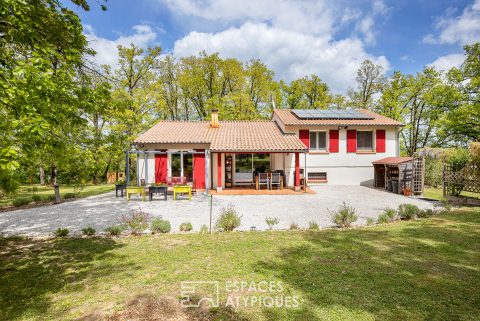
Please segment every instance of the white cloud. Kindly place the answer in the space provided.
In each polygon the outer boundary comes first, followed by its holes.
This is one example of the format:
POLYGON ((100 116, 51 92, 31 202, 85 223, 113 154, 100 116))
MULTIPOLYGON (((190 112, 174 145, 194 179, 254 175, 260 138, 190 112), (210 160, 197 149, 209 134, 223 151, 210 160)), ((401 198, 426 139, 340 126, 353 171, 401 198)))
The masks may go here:
POLYGON ((365 51, 362 40, 353 37, 337 41, 332 40, 328 37, 324 37, 281 28, 262 22, 246 22, 239 27, 234 27, 215 33, 207 33, 192 31, 183 38, 175 42, 173 54, 178 57, 192 55, 204 50, 208 53, 219 52, 222 57, 235 57, 243 61, 247 61, 253 58, 258 58, 276 72, 277 77, 288 81, 311 74, 317 74, 336 92, 344 92, 348 87, 355 86, 355 80, 356 72, 362 61, 368 58, 388 69, 389 65, 387 60, 384 56, 376 57, 370 55, 365 51))
POLYGON ((460 65, 464 62, 465 58, 464 54, 451 54, 444 56, 440 57, 430 64, 432 66, 439 71, 447 71, 453 67, 460 67, 460 65))
POLYGON ((480 41, 480 0, 476 0, 472 5, 466 7, 460 15, 454 17, 452 10, 447 10, 445 16, 437 18, 436 28, 440 30, 439 34, 435 36, 431 34, 426 35, 423 39, 423 43, 434 44, 455 44, 457 43, 461 45, 474 43, 475 42, 480 41))
POLYGON ((93 60, 100 65, 106 64, 115 67, 118 62, 118 52, 117 45, 130 46, 130 44, 134 44, 139 47, 144 48, 152 45, 158 34, 148 25, 136 25, 132 27, 133 31, 132 35, 120 35, 117 39, 113 40, 108 39, 98 36, 95 31, 91 26, 87 25, 84 29, 91 48, 97 52, 93 60))

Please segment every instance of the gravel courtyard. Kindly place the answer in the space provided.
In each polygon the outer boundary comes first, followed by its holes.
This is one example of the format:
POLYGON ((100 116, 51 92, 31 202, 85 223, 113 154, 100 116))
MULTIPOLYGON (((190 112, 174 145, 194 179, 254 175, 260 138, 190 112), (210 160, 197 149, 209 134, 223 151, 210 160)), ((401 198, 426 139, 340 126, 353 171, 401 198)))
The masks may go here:
MULTIPOLYGON (((61 204, 6 212, 0 213, 0 235, 23 235, 38 236, 47 235, 58 228, 63 227, 69 228, 71 232, 79 233, 82 228, 89 226, 94 227, 98 232, 102 231, 107 227, 118 223, 117 219, 123 214, 127 214, 136 209, 141 209, 154 217, 162 217, 169 220, 172 225, 172 231, 178 231, 179 225, 183 222, 191 222, 195 231, 199 230, 202 224, 209 225, 209 215, 210 211, 209 200, 202 193, 193 197, 192 201, 184 200, 173 201, 173 197, 169 195, 166 202, 158 197, 151 202, 147 201, 143 202, 138 198, 134 198, 128 203, 125 198, 116 198, 112 192, 61 204)), ((265 217, 279 217, 280 223, 274 228, 281 229, 287 229, 293 221, 301 228, 307 227, 309 221, 315 221, 322 227, 331 226, 329 210, 336 209, 344 201, 356 208, 359 218, 356 224, 365 224, 368 217, 376 218, 385 207, 397 208, 400 203, 411 203, 423 208, 433 207, 431 203, 421 200, 375 190, 371 188, 359 186, 320 186, 312 188, 317 194, 287 195, 219 195, 213 197, 213 223, 221 208, 232 203, 242 216, 241 230, 249 230, 254 225, 258 231, 266 229, 265 217)))

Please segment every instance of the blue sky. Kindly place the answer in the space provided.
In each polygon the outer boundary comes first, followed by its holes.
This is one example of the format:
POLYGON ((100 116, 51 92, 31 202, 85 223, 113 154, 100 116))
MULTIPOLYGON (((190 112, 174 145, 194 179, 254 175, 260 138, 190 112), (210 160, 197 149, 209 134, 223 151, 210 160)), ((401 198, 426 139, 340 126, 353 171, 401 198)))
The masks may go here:
POLYGON ((202 50, 209 52, 219 52, 222 57, 235 57, 243 61, 258 57, 275 72, 276 78, 288 81, 310 74, 318 74, 335 92, 344 93, 347 88, 355 85, 355 73, 361 61, 368 58, 383 66, 387 75, 397 70, 407 73, 417 72, 427 65, 433 64, 438 70, 460 65, 463 59, 462 45, 480 41, 480 0, 412 0, 390 1, 386 0, 356 1, 242 0, 108 0, 106 12, 101 11, 94 1, 90 2, 93 10, 85 12, 72 6, 80 16, 92 48, 97 51, 96 62, 114 65, 117 58, 115 47, 119 44, 126 45, 133 43, 142 47, 160 45, 165 53, 180 57, 195 54, 202 50))

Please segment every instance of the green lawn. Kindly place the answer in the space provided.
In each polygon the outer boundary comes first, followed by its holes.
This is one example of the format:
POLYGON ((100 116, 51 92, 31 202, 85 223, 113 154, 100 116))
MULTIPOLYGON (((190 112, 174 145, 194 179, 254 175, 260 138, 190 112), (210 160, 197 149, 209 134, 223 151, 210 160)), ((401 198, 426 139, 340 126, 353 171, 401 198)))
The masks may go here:
MULTIPOLYGON (((7 198, 0 199, 0 207, 8 206, 12 205, 13 199, 19 197, 25 197, 32 196, 33 193, 32 188, 36 188, 35 193, 43 195, 54 194, 53 187, 49 186, 45 186, 34 184, 30 185, 21 185, 19 189, 15 195, 12 195, 7 198)), ((85 197, 104 193, 106 192, 115 190, 115 184, 100 184, 98 185, 87 185, 78 193, 78 197, 85 197)), ((66 193, 74 193, 74 185, 60 185, 60 192, 63 196, 66 193)))
MULTIPOLYGON (((472 320, 480 318, 480 208, 457 210, 431 218, 349 230, 253 232, 238 232, 212 235, 192 234, 159 235, 116 239, 106 238, 76 238, 40 240, 0 239, 0 320, 43 320, 84 318, 89 320, 113 314, 113 320, 133 319, 132 314, 144 314, 144 319, 152 319, 152 312, 159 320, 178 319, 192 320, 201 314, 215 320, 472 320), (299 296, 300 304, 298 308, 265 308, 253 307, 231 310, 223 308, 207 311, 197 309, 185 310, 178 307, 180 284, 184 280, 216 280, 221 282, 221 302, 227 299, 222 282, 238 280, 283 282, 283 295, 299 296)), ((245 291, 238 294, 244 296, 253 294, 245 291)))
MULTIPOLYGON (((426 187, 425 188, 424 193, 424 197, 432 199, 439 200, 443 199, 443 192, 442 188, 426 187)), ((480 198, 480 195, 477 193, 466 192, 462 192, 461 195, 462 196, 476 198, 480 198)))

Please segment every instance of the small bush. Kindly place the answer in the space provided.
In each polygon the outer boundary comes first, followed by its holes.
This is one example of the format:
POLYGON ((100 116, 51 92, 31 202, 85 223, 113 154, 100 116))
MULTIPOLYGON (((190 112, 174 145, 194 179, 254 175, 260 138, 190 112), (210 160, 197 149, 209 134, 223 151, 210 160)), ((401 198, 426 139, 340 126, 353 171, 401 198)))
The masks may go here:
POLYGON ((144 230, 148 228, 149 215, 140 209, 136 211, 132 211, 131 215, 122 215, 119 220, 124 229, 128 229, 132 235, 141 235, 144 230))
POLYGON ((215 225, 217 229, 222 229, 225 231, 233 231, 234 229, 239 227, 241 223, 241 218, 242 216, 238 214, 235 208, 231 203, 227 207, 223 207, 217 220, 215 225))
POLYGON ((331 221, 339 227, 342 228, 346 228, 350 227, 353 222, 357 221, 358 217, 354 208, 346 203, 344 201, 337 211, 330 212, 331 217, 331 221))
POLYGON ((114 225, 105 229, 105 233, 106 232, 111 236, 119 236, 124 231, 124 227, 120 225, 114 225))
POLYGON ((55 236, 58 237, 64 237, 68 236, 69 232, 69 229, 67 228, 58 228, 54 233, 55 236))
POLYGON ((201 234, 208 234, 209 232, 209 227, 208 229, 207 224, 206 226, 205 224, 201 226, 200 231, 201 234))
POLYGON ((395 218, 397 214, 397 211, 391 208, 387 207, 388 208, 385 208, 383 212, 390 220, 391 221, 393 221, 395 218))
POLYGON ((72 199, 76 197, 75 193, 65 193, 63 197, 65 199, 72 199))
POLYGON ((151 228, 152 232, 157 233, 169 233, 171 230, 171 225, 169 221, 158 218, 155 218, 151 223, 151 228))
POLYGON ((319 226, 318 223, 317 223, 314 221, 310 221, 309 224, 309 230, 319 230, 319 226))
POLYGON ((420 210, 417 215, 418 218, 428 218, 433 216, 434 214, 435 216, 435 211, 432 209, 426 209, 424 210, 420 210))
POLYGON ((273 226, 277 225, 279 222, 280 221, 278 217, 266 217, 265 221, 269 228, 269 230, 272 230, 273 228, 273 226))
POLYGON ((373 218, 369 217, 368 219, 367 217, 366 223, 368 226, 373 225, 375 224, 375 220, 373 218))
POLYGON ((389 216, 384 212, 385 213, 380 214, 377 219, 377 223, 382 224, 391 222, 391 220, 389 216))
POLYGON ((33 201, 32 197, 17 197, 19 198, 15 198, 12 203, 15 207, 17 207, 29 204, 29 203, 33 202, 33 201))
POLYGON ((55 199, 55 195, 53 194, 49 194, 46 196, 46 200, 49 201, 54 201, 55 199))
POLYGON ((38 194, 34 194, 33 196, 32 194, 32 200, 35 202, 39 202, 43 200, 43 199, 42 195, 38 194))
POLYGON ((292 230, 297 230, 299 229, 298 224, 294 223, 291 223, 289 229, 292 230))
POLYGON ((82 231, 83 234, 88 236, 92 236, 96 234, 96 230, 94 228, 90 227, 85 227, 87 228, 83 228, 82 231))
POLYGON ((192 230, 193 228, 192 224, 189 222, 185 222, 180 224, 179 229, 182 232, 188 232, 192 230))
POLYGON ((407 220, 412 219, 417 217, 420 210, 416 205, 410 204, 401 204, 398 209, 398 213, 401 218, 402 219, 407 220))

